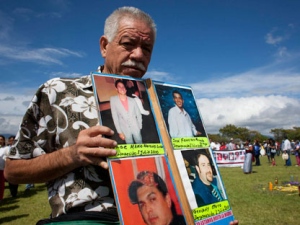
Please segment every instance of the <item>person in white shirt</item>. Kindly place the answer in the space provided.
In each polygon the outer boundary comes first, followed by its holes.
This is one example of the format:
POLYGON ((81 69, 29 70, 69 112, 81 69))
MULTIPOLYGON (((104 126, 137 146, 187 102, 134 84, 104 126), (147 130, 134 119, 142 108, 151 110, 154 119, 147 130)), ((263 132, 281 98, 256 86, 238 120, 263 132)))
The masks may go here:
POLYGON ((2 135, 0 135, 0 202, 3 198, 5 186, 4 169, 5 163, 6 148, 5 145, 5 137, 2 135))
MULTIPOLYGON (((210 139, 210 146, 211 150, 217 150, 217 146, 215 142, 214 141, 210 139)), ((219 149, 218 148, 218 150, 219 150, 219 149)))
POLYGON ((233 138, 231 138, 229 143, 228 143, 226 147, 228 151, 229 150, 235 150, 236 148, 236 147, 233 141, 233 138))
POLYGON ((283 143, 283 146, 282 151, 287 153, 288 154, 288 158, 285 162, 287 163, 285 165, 287 166, 291 166, 291 162, 290 155, 291 150, 292 146, 291 148, 291 143, 287 137, 288 136, 284 136, 284 140, 285 139, 283 143))
POLYGON ((201 135, 201 132, 197 131, 195 126, 192 121, 189 115, 184 109, 183 107, 184 101, 180 92, 176 90, 172 92, 173 98, 173 99, 175 103, 175 106, 170 109, 168 115, 169 132, 171 137, 173 138, 184 137, 190 137, 197 136, 201 135))

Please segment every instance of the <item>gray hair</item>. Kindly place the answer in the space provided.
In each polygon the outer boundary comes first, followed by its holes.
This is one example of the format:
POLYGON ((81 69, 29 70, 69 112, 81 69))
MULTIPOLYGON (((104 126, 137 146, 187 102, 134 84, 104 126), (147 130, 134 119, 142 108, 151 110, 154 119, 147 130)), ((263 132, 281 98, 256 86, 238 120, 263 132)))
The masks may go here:
POLYGON ((117 9, 106 19, 104 29, 104 34, 107 38, 110 43, 114 38, 117 32, 119 25, 120 20, 124 17, 132 18, 140 20, 144 22, 149 25, 149 27, 153 30, 154 36, 154 41, 156 37, 156 25, 153 20, 148 14, 137 8, 133 7, 122 7, 117 9))

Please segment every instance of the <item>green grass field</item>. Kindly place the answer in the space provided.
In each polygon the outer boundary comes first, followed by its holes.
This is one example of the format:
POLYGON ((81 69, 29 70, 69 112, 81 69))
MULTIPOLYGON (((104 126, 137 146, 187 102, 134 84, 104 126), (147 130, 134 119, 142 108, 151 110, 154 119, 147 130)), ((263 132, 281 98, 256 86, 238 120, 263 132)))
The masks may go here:
MULTIPOLYGON (((266 156, 262 156, 261 161, 262 165, 257 167, 253 165, 253 173, 248 175, 243 174, 242 168, 221 168, 219 169, 225 184, 226 191, 236 219, 240 221, 240 225, 295 225, 300 224, 299 219, 300 198, 298 192, 290 192, 268 191, 268 182, 273 182, 277 176, 280 185, 284 182, 290 181, 290 176, 293 175, 294 179, 300 179, 300 167, 295 167, 295 157, 292 155, 292 160, 293 166, 285 167, 281 157, 276 157, 277 167, 270 167, 266 156)), ((10 198, 8 187, 6 187, 4 198, 0 205, 0 224, 26 225, 35 224, 39 219, 48 217, 50 213, 50 208, 48 204, 46 188, 44 184, 38 184, 28 192, 24 192, 26 185, 20 185, 18 197, 14 198, 10 198)))

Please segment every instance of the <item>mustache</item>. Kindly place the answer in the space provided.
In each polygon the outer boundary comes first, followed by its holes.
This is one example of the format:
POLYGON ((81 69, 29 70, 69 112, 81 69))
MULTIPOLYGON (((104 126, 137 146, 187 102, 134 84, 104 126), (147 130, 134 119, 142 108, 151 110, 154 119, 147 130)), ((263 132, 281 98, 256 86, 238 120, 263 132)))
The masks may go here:
POLYGON ((137 62, 133 60, 129 60, 124 62, 120 65, 125 66, 130 66, 138 68, 139 70, 146 71, 146 69, 144 65, 140 62, 137 62))

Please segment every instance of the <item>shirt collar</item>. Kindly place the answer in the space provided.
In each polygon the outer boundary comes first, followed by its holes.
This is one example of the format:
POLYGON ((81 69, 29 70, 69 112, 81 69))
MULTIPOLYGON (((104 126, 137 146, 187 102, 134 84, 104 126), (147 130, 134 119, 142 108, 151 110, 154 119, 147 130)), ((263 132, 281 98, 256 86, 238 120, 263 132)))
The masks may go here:
POLYGON ((175 104, 176 111, 180 114, 181 112, 184 116, 185 115, 187 114, 185 110, 183 108, 183 111, 175 104))
MULTIPOLYGON (((82 79, 83 89, 88 90, 94 91, 93 90, 91 75, 85 75, 87 76, 83 76, 82 79)), ((104 65, 99 65, 96 71, 96 72, 101 73, 102 73, 103 69, 104 69, 104 65)))

